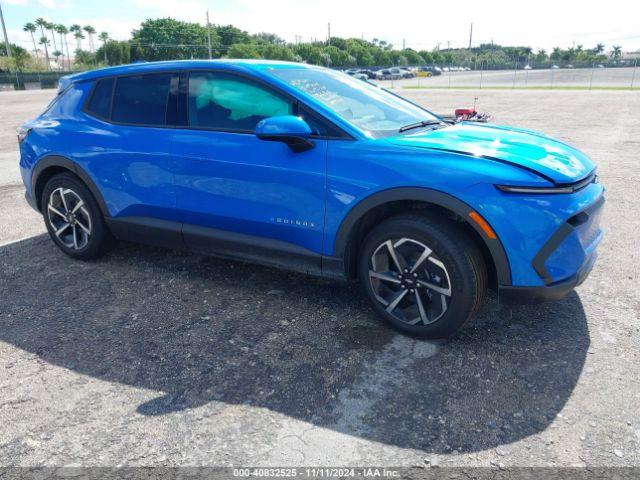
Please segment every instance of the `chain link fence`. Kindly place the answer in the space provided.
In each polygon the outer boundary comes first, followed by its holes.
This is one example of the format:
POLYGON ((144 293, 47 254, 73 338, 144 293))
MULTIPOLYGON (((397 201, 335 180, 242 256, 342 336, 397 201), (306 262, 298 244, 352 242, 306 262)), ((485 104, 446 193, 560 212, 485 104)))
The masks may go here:
MULTIPOLYGON (((350 71, 366 71, 369 75, 392 69, 392 75, 383 75, 385 79, 370 79, 370 81, 388 88, 468 88, 473 89, 492 88, 587 89, 640 89, 640 72, 638 72, 638 60, 586 64, 571 64, 567 62, 553 62, 527 63, 515 61, 510 69, 503 64, 491 64, 487 62, 470 62, 465 65, 420 65, 397 67, 370 67, 364 68, 352 67, 350 71)), ((60 77, 74 73, 66 70, 56 72, 0 72, 0 90, 24 90, 44 88, 56 88, 60 77)))
POLYGON ((522 64, 514 63, 511 69, 504 68, 504 65, 489 65, 482 62, 475 67, 451 65, 444 66, 440 65, 401 67, 403 79, 397 75, 383 80, 374 79, 370 80, 388 88, 461 88, 478 89, 487 88, 572 89, 640 89, 640 76, 637 59, 626 63, 610 64, 599 63, 574 65, 568 63, 522 64))
POLYGON ((57 88, 58 82, 61 77, 77 72, 61 71, 59 72, 0 72, 0 91, 7 90, 25 90, 47 88, 57 88))

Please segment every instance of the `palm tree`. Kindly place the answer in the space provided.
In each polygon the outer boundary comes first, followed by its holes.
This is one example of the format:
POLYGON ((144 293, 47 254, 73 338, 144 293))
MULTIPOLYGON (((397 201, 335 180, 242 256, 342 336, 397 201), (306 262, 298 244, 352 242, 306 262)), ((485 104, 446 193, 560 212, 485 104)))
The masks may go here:
POLYGON ((82 33, 82 27, 78 24, 73 24, 69 29, 70 32, 74 33, 74 37, 76 40, 76 50, 81 50, 81 40, 85 38, 84 37, 82 33))
POLYGON ((602 43, 598 43, 595 48, 595 53, 598 54, 598 55, 603 53, 605 49, 605 45, 602 43))
POLYGON ((39 44, 43 46, 45 50, 46 66, 47 70, 51 69, 50 68, 49 58, 48 51, 48 47, 50 43, 49 39, 45 36, 44 36, 39 39, 39 44))
POLYGON ((83 30, 88 34, 90 50, 93 56, 94 52, 93 36, 96 32, 95 28, 90 25, 83 26, 83 30))
POLYGON ((52 53, 52 54, 56 59, 56 61, 59 65, 59 59, 62 55, 63 57, 63 52, 62 52, 58 50, 54 50, 52 53))
POLYGON ((622 54, 622 47, 617 45, 614 45, 612 48, 611 55, 614 59, 618 59, 622 54))
POLYGON ((38 57, 38 51, 34 35, 35 31, 36 33, 36 28, 35 24, 29 22, 24 25, 23 30, 23 31, 28 32, 29 32, 32 39, 33 44, 34 48, 34 52, 36 56, 37 59, 38 57))
POLYGON ((51 22, 47 22, 46 26, 44 27, 48 30, 49 30, 52 36, 54 50, 58 50, 57 47, 55 36, 55 24, 51 22))
POLYGON ((65 25, 61 24, 57 24, 55 27, 56 32, 60 35, 60 47, 62 51, 64 56, 65 44, 66 46, 67 58, 69 69, 70 67, 70 58, 69 54, 68 45, 66 41, 66 36, 69 32, 65 25))
POLYGON ((44 46, 45 52, 46 69, 49 70, 50 68, 49 62, 48 47, 49 42, 44 32, 44 29, 48 22, 44 18, 40 17, 35 20, 35 24, 39 27, 41 32, 41 36, 39 44, 44 46))
POLYGON ((99 36, 99 40, 103 42, 104 59, 105 65, 107 62, 107 57, 106 44, 109 39, 109 37, 108 33, 103 31, 104 32, 101 32, 99 36))

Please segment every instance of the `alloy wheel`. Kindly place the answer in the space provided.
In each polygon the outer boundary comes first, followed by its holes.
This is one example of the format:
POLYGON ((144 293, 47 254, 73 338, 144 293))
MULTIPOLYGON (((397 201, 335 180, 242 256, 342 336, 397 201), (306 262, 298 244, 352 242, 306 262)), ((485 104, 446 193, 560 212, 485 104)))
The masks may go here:
POLYGON ((443 316, 450 305, 452 290, 449 274, 444 264, 427 245, 410 238, 388 239, 378 246, 371 256, 369 268, 369 281, 377 301, 382 304, 386 312, 402 322, 412 325, 422 324, 427 325, 435 322, 443 316))
POLYGON ((49 197, 47 208, 48 219, 55 235, 64 246, 70 249, 77 250, 83 249, 88 243, 91 236, 92 228, 91 218, 88 210, 85 204, 78 194, 69 188, 61 187, 52 191, 49 197))

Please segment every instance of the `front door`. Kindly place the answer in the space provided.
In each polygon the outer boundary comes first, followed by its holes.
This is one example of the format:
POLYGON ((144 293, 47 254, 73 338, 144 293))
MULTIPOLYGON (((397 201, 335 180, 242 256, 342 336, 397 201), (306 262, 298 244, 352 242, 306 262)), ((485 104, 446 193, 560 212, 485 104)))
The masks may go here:
POLYGON ((244 258, 270 256, 276 265, 285 262, 287 267, 305 271, 319 269, 324 221, 325 185, 327 140, 313 140, 315 148, 296 154, 284 143, 260 140, 253 133, 257 123, 267 117, 294 114, 294 102, 263 84, 239 75, 216 72, 190 72, 188 79, 188 128, 175 130, 172 143, 176 166, 176 183, 177 205, 183 217, 183 238, 188 247, 195 250, 233 255, 238 249, 244 258))

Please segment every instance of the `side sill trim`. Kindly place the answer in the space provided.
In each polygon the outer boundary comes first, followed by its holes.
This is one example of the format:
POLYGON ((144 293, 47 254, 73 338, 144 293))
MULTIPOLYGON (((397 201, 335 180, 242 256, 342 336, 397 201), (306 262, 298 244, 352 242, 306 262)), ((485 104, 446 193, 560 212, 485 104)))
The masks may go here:
POLYGON ((184 224, 182 228, 182 238, 187 249, 198 253, 254 263, 315 275, 321 275, 321 255, 293 244, 277 240, 232 232, 188 224, 184 224))
POLYGON ((146 217, 126 217, 120 218, 106 217, 106 224, 117 239, 172 249, 185 250, 205 255, 246 262, 317 276, 343 280, 346 278, 342 259, 324 256, 287 242, 189 224, 146 217))

